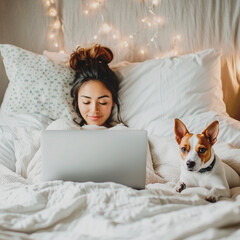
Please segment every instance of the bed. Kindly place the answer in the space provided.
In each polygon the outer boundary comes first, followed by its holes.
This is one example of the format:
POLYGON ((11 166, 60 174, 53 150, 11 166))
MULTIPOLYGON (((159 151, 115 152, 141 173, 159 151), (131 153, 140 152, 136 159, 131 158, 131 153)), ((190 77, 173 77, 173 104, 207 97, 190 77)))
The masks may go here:
MULTIPOLYGON (((198 187, 184 190, 180 195, 175 189, 180 173, 180 163, 177 143, 174 138, 174 118, 180 118, 192 132, 199 132, 216 119, 221 124, 218 140, 214 147, 218 157, 240 174, 240 126, 239 97, 240 69, 239 65, 240 53, 239 45, 240 41, 240 1, 146 1, 131 0, 127 1, 93 1, 37 1, 30 6, 42 6, 41 11, 47 11, 46 22, 60 24, 51 29, 47 43, 40 53, 20 44, 1 41, 0 50, 4 68, 0 73, 0 80, 7 81, 0 112, 0 239, 156 239, 238 239, 240 235, 240 186, 231 189, 231 198, 221 198, 216 204, 205 201, 206 189, 198 187), (121 116, 130 129, 147 129, 153 170, 147 177, 145 190, 137 190, 112 182, 98 183, 90 182, 82 183, 58 181, 44 182, 40 181, 41 171, 41 132, 58 119, 72 119, 76 117, 71 105, 70 86, 74 73, 67 64, 70 55, 77 45, 88 46, 97 42, 110 47, 114 51, 115 59, 111 66, 119 78, 120 84, 120 102, 122 107, 121 116)), ((50 28, 45 28, 47 35, 50 28)))

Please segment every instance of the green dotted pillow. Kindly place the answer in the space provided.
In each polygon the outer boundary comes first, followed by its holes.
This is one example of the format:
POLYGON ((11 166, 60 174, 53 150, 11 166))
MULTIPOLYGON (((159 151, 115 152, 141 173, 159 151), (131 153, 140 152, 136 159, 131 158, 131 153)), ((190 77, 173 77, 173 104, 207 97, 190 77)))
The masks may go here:
POLYGON ((0 44, 0 49, 9 83, 3 101, 1 108, 1 114, 18 113, 39 113, 53 119, 63 118, 70 119, 75 116, 72 106, 72 99, 70 95, 71 86, 68 84, 73 81, 74 75, 74 71, 67 66, 52 61, 42 55, 39 55, 12 45, 0 44))

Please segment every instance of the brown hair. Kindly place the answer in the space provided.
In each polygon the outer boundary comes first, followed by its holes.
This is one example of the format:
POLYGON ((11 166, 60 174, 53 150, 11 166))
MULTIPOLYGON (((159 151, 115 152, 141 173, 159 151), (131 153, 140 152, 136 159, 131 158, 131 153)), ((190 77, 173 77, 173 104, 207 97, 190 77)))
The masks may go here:
MULTIPOLYGON (((118 115, 117 116, 119 121, 122 122, 120 115, 120 107, 118 97, 119 83, 116 74, 109 68, 108 64, 112 61, 113 57, 113 53, 109 48, 100 46, 101 45, 97 44, 90 48, 77 47, 76 51, 71 54, 70 59, 70 66, 76 73, 74 81, 71 83, 72 87, 71 91, 71 95, 73 98, 72 104, 74 109, 78 116, 82 119, 80 123, 78 123, 81 126, 86 123, 81 114, 79 110, 78 103, 78 94, 79 90, 83 83, 92 80, 98 80, 102 82, 111 93, 113 98, 113 102, 117 105, 117 111, 118 115)), ((112 112, 106 122, 109 127, 112 120, 112 112)), ((76 118, 74 120, 77 124, 76 118)))

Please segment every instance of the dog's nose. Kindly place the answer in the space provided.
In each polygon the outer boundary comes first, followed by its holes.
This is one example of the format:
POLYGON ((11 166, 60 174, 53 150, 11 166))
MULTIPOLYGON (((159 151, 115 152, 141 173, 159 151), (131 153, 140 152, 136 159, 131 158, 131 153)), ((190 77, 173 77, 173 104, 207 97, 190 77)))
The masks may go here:
POLYGON ((186 164, 188 168, 193 168, 195 166, 195 162, 190 160, 188 160, 186 164))

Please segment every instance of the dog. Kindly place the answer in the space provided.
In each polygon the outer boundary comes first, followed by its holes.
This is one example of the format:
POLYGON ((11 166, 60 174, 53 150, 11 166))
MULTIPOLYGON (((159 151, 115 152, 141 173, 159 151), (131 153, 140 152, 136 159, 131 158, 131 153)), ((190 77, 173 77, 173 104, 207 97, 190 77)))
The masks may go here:
POLYGON ((219 122, 215 121, 208 125, 202 133, 198 134, 193 134, 189 132, 183 122, 176 118, 174 128, 176 140, 179 146, 181 159, 181 170, 180 179, 175 190, 180 193, 186 188, 191 187, 203 187, 209 189, 209 192, 205 199, 210 202, 214 202, 218 201, 220 197, 230 197, 230 188, 233 187, 240 186, 240 178, 237 172, 236 172, 230 167, 221 161, 214 151, 213 146, 216 143, 219 130, 219 122))

